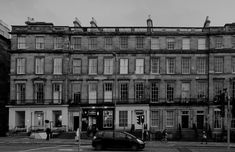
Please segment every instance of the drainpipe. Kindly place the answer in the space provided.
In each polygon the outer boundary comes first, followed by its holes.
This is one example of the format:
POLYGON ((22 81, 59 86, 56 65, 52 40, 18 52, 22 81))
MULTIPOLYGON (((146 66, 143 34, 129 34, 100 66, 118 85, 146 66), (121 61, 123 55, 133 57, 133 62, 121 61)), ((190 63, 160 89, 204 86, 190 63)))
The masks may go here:
POLYGON ((208 72, 207 70, 208 85, 207 91, 208 93, 208 98, 207 98, 208 100, 207 103, 208 101, 208 105, 207 109, 208 107, 207 116, 206 129, 210 129, 208 128, 209 122, 209 117, 210 103, 210 88, 209 90, 210 86, 210 71, 209 73, 210 69, 210 28, 208 28, 207 39, 208 39, 208 43, 207 56, 207 63, 208 61, 207 66, 207 68, 208 72))

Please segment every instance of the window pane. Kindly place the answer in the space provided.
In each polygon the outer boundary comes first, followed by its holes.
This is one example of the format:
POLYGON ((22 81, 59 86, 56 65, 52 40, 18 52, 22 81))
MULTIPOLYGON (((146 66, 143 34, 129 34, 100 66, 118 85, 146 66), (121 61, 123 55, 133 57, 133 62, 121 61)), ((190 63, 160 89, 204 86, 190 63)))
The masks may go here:
POLYGON ((16 97, 17 103, 24 103, 25 101, 25 84, 23 83, 18 83, 20 84, 16 84, 16 97))
POLYGON ((159 74, 159 73, 160 69, 159 71, 160 63, 159 58, 152 58, 151 61, 151 73, 155 74, 159 74))
POLYGON ((108 110, 104 110, 103 113, 103 128, 112 128, 113 126, 113 111, 108 110))
POLYGON ((44 84, 42 83, 35 83, 34 86, 34 98, 36 103, 44 103, 44 84))
POLYGON ((190 62, 190 58, 182 58, 182 74, 190 74, 191 63, 190 62))
POLYGON ((43 74, 44 72, 44 58, 40 57, 38 58, 36 58, 35 65, 35 74, 43 74))
POLYGON ((157 82, 153 82, 151 85, 151 102, 158 102, 159 100, 159 92, 160 88, 159 87, 159 83, 157 82))
POLYGON ((52 73, 57 74, 62 74, 62 58, 55 58, 54 61, 54 72, 52 73))
POLYGON ((16 71, 17 69, 17 74, 25 74, 25 65, 26 67, 25 59, 23 58, 18 58, 17 61, 17 67, 16 71))
POLYGON ((224 68, 224 61, 223 57, 215 57, 214 60, 214 64, 215 68, 214 66, 215 73, 223 73, 223 68, 224 70, 223 66, 224 68))
POLYGON ((120 86, 120 100, 123 101, 128 101, 128 84, 126 83, 121 83, 120 86))
POLYGON ((95 37, 90 37, 89 40, 89 49, 94 50, 92 49, 97 49, 97 38, 95 37))
POLYGON ((120 48, 123 49, 127 49, 128 47, 128 37, 120 37, 120 48))
POLYGON ((169 127, 173 127, 173 122, 174 124, 173 119, 173 115, 174 117, 173 112, 174 111, 167 111, 166 114, 166 126, 169 127))
POLYGON ((143 74, 144 72, 144 59, 136 59, 136 72, 134 73, 139 74, 143 74))
POLYGON ((126 111, 119 111, 119 126, 122 127, 127 127, 128 123, 127 124, 128 120, 128 116, 127 118, 128 114, 127 116, 128 112, 126 111))
POLYGON ((142 37, 137 37, 136 40, 136 48, 138 49, 142 49, 144 45, 144 38, 142 37))
POLYGON ((135 84, 135 99, 136 101, 140 101, 144 99, 144 84, 142 83, 139 83, 135 84))
POLYGON ((167 39, 167 49, 170 50, 174 50, 175 48, 175 39, 171 38, 172 39, 167 39))
POLYGON ((175 88, 174 90, 175 86, 174 83, 167 83, 166 90, 167 95, 166 93, 167 97, 166 95, 167 99, 167 101, 172 102, 174 99, 174 92, 175 88))
POLYGON ((97 59, 89 59, 89 74, 97 74, 97 59))
POLYGON ((72 49, 76 50, 80 50, 81 48, 81 37, 72 37, 71 40, 71 45, 72 49))
POLYGON ((120 74, 128 74, 128 59, 120 59, 120 74))
POLYGON ((104 74, 113 74, 113 59, 104 59, 104 74))
POLYGON ((112 83, 105 83, 104 86, 104 101, 107 102, 112 102, 112 92, 113 88, 112 83))
POLYGON ((36 49, 44 49, 44 37, 40 36, 37 36, 36 39, 36 49))
POLYGON ((185 50, 189 50, 190 48, 190 39, 188 38, 184 38, 182 41, 182 49, 185 50))
POLYGON ((81 87, 80 89, 81 85, 79 83, 76 83, 72 84, 72 93, 73 103, 78 103, 76 104, 81 103, 81 87))
POLYGON ((152 50, 156 50, 160 49, 160 45, 159 38, 151 38, 151 48, 152 50))
POLYGON ((73 59, 73 74, 81 74, 81 60, 79 59, 73 59))
POLYGON ((62 101, 62 84, 58 83, 54 83, 53 86, 53 103, 58 104, 60 104, 62 101))
POLYGON ((20 37, 18 37, 18 49, 25 49, 26 47, 26 37, 22 36, 20 37))
POLYGON ((205 57, 198 57, 197 60, 197 74, 206 74, 206 72, 207 66, 206 68, 207 64, 206 59, 205 57))
POLYGON ((105 37, 105 48, 107 49, 111 49, 112 47, 112 37, 105 37))
POLYGON ((175 58, 167 58, 167 74, 174 74, 175 72, 175 58))
POLYGON ((199 38, 198 41, 198 50, 205 50, 206 48, 206 39, 204 38, 199 38))
POLYGON ((151 111, 151 126, 158 127, 159 127, 159 111, 151 111))
POLYGON ((63 42, 62 37, 55 37, 54 40, 54 49, 62 49, 63 45, 63 42))

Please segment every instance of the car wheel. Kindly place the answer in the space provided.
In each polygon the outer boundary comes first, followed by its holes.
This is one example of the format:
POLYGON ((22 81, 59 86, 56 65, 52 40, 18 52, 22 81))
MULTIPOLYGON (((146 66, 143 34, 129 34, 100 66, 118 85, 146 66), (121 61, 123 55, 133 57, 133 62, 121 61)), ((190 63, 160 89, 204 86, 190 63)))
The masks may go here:
POLYGON ((98 144, 95 146, 95 150, 101 150, 102 149, 102 145, 100 144, 98 144))
POLYGON ((135 151, 138 150, 138 146, 135 144, 131 146, 131 150, 135 151))

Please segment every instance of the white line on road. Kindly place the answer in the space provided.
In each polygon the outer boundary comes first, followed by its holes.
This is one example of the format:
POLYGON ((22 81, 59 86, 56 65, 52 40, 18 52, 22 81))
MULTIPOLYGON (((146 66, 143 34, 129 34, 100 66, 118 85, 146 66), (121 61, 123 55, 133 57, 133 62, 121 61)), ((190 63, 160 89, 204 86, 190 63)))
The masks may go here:
POLYGON ((68 146, 72 146, 70 145, 60 145, 60 146, 46 147, 37 148, 31 149, 20 151, 18 152, 28 152, 33 151, 46 149, 55 148, 68 146))

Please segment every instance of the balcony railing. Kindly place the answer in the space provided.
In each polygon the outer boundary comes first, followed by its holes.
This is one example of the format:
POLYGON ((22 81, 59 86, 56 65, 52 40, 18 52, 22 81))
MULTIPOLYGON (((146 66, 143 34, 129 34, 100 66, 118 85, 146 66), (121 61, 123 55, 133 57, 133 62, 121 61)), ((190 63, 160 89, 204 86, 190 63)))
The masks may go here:
POLYGON ((41 100, 33 99, 27 99, 25 100, 9 100, 11 101, 7 104, 12 105, 45 105, 43 104, 47 105, 54 104, 52 105, 57 105, 66 104, 64 100, 56 99, 39 99, 41 100))
POLYGON ((185 106, 183 105, 188 106, 186 105, 191 106, 208 105, 208 99, 206 98, 174 98, 173 100, 169 100, 166 98, 160 98, 156 100, 150 100, 150 104, 153 105, 180 105, 185 106))
MULTIPOLYGON (((112 99, 105 100, 103 99, 82 99, 74 101, 75 100, 69 100, 66 102, 63 100, 47 99, 41 100, 37 100, 33 99, 29 100, 30 99, 19 101, 21 100, 11 100, 9 103, 9 105, 59 105, 68 104, 71 106, 80 106, 78 105, 84 106, 88 105, 105 106, 114 106, 116 103, 117 105, 124 104, 141 104, 160 105, 208 105, 208 99, 206 98, 175 98, 172 100, 168 100, 165 98, 160 98, 153 100, 154 99, 145 98, 139 99, 129 98, 127 99, 116 99, 118 100, 112 99)), ((210 104, 215 104, 217 103, 212 101, 210 104)))

